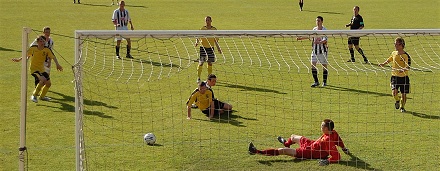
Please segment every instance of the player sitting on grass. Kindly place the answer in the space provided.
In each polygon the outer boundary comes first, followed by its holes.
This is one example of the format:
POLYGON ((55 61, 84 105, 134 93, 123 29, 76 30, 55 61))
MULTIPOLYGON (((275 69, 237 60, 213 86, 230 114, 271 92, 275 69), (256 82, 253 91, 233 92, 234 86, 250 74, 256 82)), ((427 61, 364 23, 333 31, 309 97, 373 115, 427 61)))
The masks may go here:
POLYGON ((342 140, 338 134, 334 129, 334 122, 329 119, 324 119, 321 125, 321 130, 323 134, 320 138, 314 141, 307 138, 303 136, 296 135, 292 135, 287 141, 282 137, 278 137, 278 141, 286 147, 277 149, 271 148, 264 150, 259 150, 254 146, 252 142, 249 145, 249 152, 251 155, 256 154, 271 156, 286 155, 298 158, 309 159, 320 159, 319 162, 320 165, 327 165, 330 163, 334 163, 340 161, 340 154, 335 146, 340 146, 345 154, 349 154, 349 150, 345 146, 342 140), (290 144, 291 145, 297 143, 301 147, 294 149, 290 148, 290 144), (329 159, 328 156, 332 156, 329 159))
MULTIPOLYGON (((229 104, 221 101, 216 98, 215 97, 214 93, 212 89, 212 87, 216 85, 217 79, 216 75, 212 74, 209 74, 205 83, 206 83, 207 90, 212 92, 212 96, 214 103, 216 111, 221 114, 224 113, 225 110, 230 111, 228 110, 232 110, 232 105, 229 104)), ((192 108, 198 108, 196 104, 192 104, 192 108)), ((205 114, 207 114, 206 112, 205 114)))

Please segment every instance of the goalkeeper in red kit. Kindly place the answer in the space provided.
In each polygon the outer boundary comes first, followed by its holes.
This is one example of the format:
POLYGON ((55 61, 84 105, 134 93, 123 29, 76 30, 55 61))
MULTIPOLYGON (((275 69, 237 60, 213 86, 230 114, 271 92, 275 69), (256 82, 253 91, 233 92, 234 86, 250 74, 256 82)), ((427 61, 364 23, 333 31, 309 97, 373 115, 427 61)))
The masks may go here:
POLYGON ((345 154, 349 154, 349 150, 345 146, 342 140, 339 135, 334 129, 334 122, 329 119, 324 119, 321 125, 322 136, 316 140, 311 140, 303 136, 295 135, 291 135, 291 137, 286 140, 282 137, 278 137, 278 141, 286 147, 277 149, 271 148, 263 150, 259 150, 254 146, 252 142, 249 145, 249 153, 253 155, 254 154, 259 154, 263 155, 270 156, 286 155, 298 158, 307 159, 320 159, 319 162, 320 165, 327 165, 330 163, 335 163, 339 161, 341 157, 336 146, 340 146, 345 154), (289 147, 293 144, 299 144, 300 147, 295 149, 289 147))

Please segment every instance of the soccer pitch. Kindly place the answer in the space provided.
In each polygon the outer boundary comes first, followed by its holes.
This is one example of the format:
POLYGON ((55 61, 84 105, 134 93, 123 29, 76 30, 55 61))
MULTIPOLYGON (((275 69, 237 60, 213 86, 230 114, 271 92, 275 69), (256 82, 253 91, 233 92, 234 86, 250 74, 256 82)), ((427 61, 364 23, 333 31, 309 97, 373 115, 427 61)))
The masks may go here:
MULTIPOLYGON (((257 68, 245 68, 236 65, 214 64, 214 71, 220 79, 214 90, 219 98, 229 100, 237 111, 230 122, 205 122, 206 118, 197 110, 193 110, 194 120, 186 121, 185 99, 195 87, 196 71, 196 62, 185 70, 170 77, 162 77, 151 84, 145 95, 147 99, 144 110, 150 112, 151 116, 143 121, 145 125, 124 125, 136 129, 155 130, 159 146, 150 147, 138 142, 122 146, 102 137, 95 141, 110 142, 105 146, 97 147, 89 143, 91 149, 122 160, 102 161, 88 161, 90 166, 94 163, 106 163, 101 166, 93 166, 93 170, 283 170, 287 169, 314 170, 357 170, 366 169, 389 170, 435 170, 439 164, 440 156, 439 152, 440 108, 437 98, 440 94, 436 87, 440 81, 437 69, 429 73, 415 72, 410 77, 414 86, 408 100, 408 113, 403 114, 394 109, 388 85, 388 76, 354 72, 328 76, 334 85, 328 88, 310 89, 311 75, 304 72, 287 79, 282 74, 257 68), (286 137, 293 133, 315 138, 320 135, 319 126, 323 118, 330 118, 336 121, 336 128, 351 151, 351 157, 342 153, 342 163, 320 168, 315 160, 298 161, 286 156, 273 157, 247 155, 247 143, 252 140, 258 148, 279 147, 276 136, 281 135, 286 137), (172 109, 154 100, 163 98, 161 88, 170 89, 170 93, 177 94, 185 98, 165 102, 182 101, 172 109), (139 148, 136 153, 125 154, 124 149, 139 148), (277 101, 285 96, 295 101, 277 101), (158 120, 157 125, 148 120, 158 120), (416 92, 430 92, 421 95, 416 92), (427 80, 424 84, 417 80, 427 80), (135 162, 123 163, 130 160, 135 162), (156 94, 153 90, 161 92, 156 94)), ((10 58, 21 56, 21 27, 31 27, 37 36, 45 25, 51 27, 57 56, 64 68, 64 72, 52 71, 53 85, 47 95, 54 98, 51 102, 28 103, 27 131, 28 165, 29 170, 73 170, 75 165, 74 120, 74 104, 73 75, 70 68, 73 63, 74 30, 112 30, 111 15, 116 6, 110 6, 111 1, 83 1, 79 4, 46 0, 42 2, 24 1, 5 1, 0 8, 0 18, 11 23, 1 25, 0 52, 4 60, 3 65, 1 101, 3 112, 1 116, 0 170, 17 170, 18 166, 20 87, 20 63, 11 63, 10 58)), ((311 30, 315 25, 315 18, 319 15, 324 16, 324 25, 328 29, 343 30, 351 18, 353 5, 361 6, 360 14, 364 17, 366 29, 397 29, 440 28, 438 7, 440 2, 434 0, 424 1, 382 1, 378 0, 357 2, 332 0, 319 2, 305 2, 304 11, 300 12, 297 1, 266 0, 222 1, 189 1, 156 0, 152 1, 127 1, 126 9, 130 11, 135 30, 197 30, 204 25, 204 18, 207 14, 213 17, 213 25, 222 30, 311 30)), ((85 113, 90 120, 98 120, 104 125, 114 123, 125 110, 137 110, 125 104, 120 105, 108 99, 88 101, 87 105, 99 112, 85 113)), ((115 133, 105 137, 116 139, 128 138, 115 133)), ((32 89, 33 80, 28 77, 28 96, 32 89)), ((384 56, 369 56, 373 60, 383 61, 384 56)), ((417 53, 408 49, 410 55, 417 53)), ((345 44, 338 49, 346 49, 345 44)), ((308 60, 309 54, 302 59, 308 60)))

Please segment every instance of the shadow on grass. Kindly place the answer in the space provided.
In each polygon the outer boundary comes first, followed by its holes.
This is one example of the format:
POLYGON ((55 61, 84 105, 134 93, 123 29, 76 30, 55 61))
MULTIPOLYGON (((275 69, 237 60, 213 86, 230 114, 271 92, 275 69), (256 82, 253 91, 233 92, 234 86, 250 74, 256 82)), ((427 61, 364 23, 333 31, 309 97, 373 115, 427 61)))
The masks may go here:
MULTIPOLYGON (((66 95, 58 92, 50 91, 52 93, 60 96, 63 98, 52 98, 52 100, 48 102, 57 103, 61 105, 61 108, 58 109, 68 112, 75 112, 75 106, 70 103, 75 103, 75 97, 66 95)), ((107 105, 106 103, 90 100, 84 100, 84 104, 86 105, 93 106, 101 106, 109 108, 115 109, 118 107, 107 105)), ((104 113, 99 111, 95 111, 85 110, 83 111, 84 115, 92 115, 97 116, 103 118, 113 118, 113 116, 104 115, 106 114, 104 113)), ((50 107, 52 106, 47 106, 50 107)))
POLYGON ((157 147, 161 146, 160 147, 164 145, 157 143, 152 144, 154 145, 146 145, 149 146, 159 146, 157 147))
POLYGON ((308 10, 304 10, 302 11, 309 12, 318 13, 333 14, 343 15, 343 13, 337 12, 326 11, 322 11, 308 10))
POLYGON ((266 92, 271 93, 284 94, 288 94, 286 93, 275 90, 268 89, 255 87, 244 86, 242 85, 238 85, 226 83, 217 83, 218 86, 228 87, 231 88, 235 88, 242 89, 244 91, 253 91, 266 92))
MULTIPOLYGON (((352 154, 347 154, 351 157, 349 161, 340 161, 336 164, 338 164, 346 166, 354 167, 358 169, 369 170, 379 170, 381 169, 372 168, 371 165, 364 161, 358 157, 352 154)), ((261 160, 257 161, 261 164, 263 164, 268 166, 272 166, 272 163, 285 163, 290 162, 297 163, 303 161, 311 161, 316 160, 316 164, 318 164, 318 159, 308 159, 294 158, 293 160, 291 159, 286 159, 284 160, 280 159, 272 160, 261 160)))
POLYGON ((361 90, 350 88, 343 87, 330 85, 328 85, 322 88, 329 89, 343 91, 357 92, 360 93, 367 94, 371 94, 379 96, 391 96, 391 93, 381 93, 370 91, 365 90, 361 90))
POLYGON ((238 111, 234 110, 230 110, 232 111, 225 111, 225 113, 219 115, 215 115, 213 119, 210 120, 206 119, 199 119, 195 118, 194 120, 196 120, 212 122, 220 123, 229 124, 239 127, 246 127, 246 126, 242 124, 244 123, 240 121, 237 119, 252 120, 258 120, 253 118, 248 118, 237 115, 232 114, 238 111))
MULTIPOLYGON (((150 64, 157 67, 172 67, 179 68, 180 66, 176 64, 166 63, 157 62, 148 60, 141 59, 135 58, 136 59, 132 59, 132 62, 147 64, 150 64)), ((130 62, 131 59, 127 58, 123 58, 122 60, 124 60, 126 62, 130 62)))
MULTIPOLYGON (((109 7, 114 6, 109 3, 109 5, 99 4, 82 3, 81 3, 83 5, 90 6, 105 7, 109 7)), ((144 8, 148 8, 144 6, 130 5, 124 5, 127 7, 131 7, 144 8)), ((119 7, 118 5, 115 5, 115 9, 119 7)))
POLYGON ((21 52, 21 50, 16 50, 2 47, 0 47, 0 51, 8 51, 17 52, 21 52))
POLYGON ((267 160, 258 160, 258 163, 268 166, 272 166, 273 164, 271 163, 291 163, 289 162, 296 163, 300 162, 304 159, 299 159, 293 158, 295 159, 283 159, 267 160))
POLYGON ((416 112, 408 111, 404 112, 410 114, 411 114, 411 115, 422 118, 427 119, 438 119, 436 120, 440 119, 440 116, 432 115, 425 114, 416 112))
POLYGON ((380 169, 372 168, 370 164, 364 161, 358 157, 353 154, 347 154, 351 157, 349 161, 339 161, 339 163, 338 164, 346 166, 349 166, 354 167, 359 169, 368 170, 382 170, 380 169))

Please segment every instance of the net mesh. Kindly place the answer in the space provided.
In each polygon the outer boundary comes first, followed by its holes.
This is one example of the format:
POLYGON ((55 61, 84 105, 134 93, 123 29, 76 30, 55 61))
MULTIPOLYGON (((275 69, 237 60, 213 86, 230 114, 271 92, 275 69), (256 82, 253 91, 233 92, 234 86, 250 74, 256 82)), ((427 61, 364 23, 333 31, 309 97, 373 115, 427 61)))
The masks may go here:
MULTIPOLYGON (((320 34, 313 32, 290 32, 279 34, 261 31, 257 34, 210 33, 205 35, 197 30, 194 34, 171 34, 167 35, 150 33, 120 34, 132 40, 131 53, 134 59, 115 57, 115 35, 92 33, 79 36, 80 45, 77 50, 76 74, 82 74, 75 80, 81 87, 78 98, 83 100, 77 107, 81 107, 81 140, 83 153, 81 158, 86 170, 140 170, 152 167, 156 170, 176 169, 181 170, 220 170, 227 166, 228 170, 240 170, 244 168, 259 170, 270 169, 256 165, 256 161, 269 166, 275 159, 247 155, 247 145, 251 140, 260 148, 281 147, 275 137, 281 135, 287 137, 294 133, 315 139, 322 134, 319 129, 322 119, 329 118, 335 121, 337 130, 348 147, 358 155, 343 156, 340 164, 363 169, 377 169, 396 166, 411 168, 418 164, 407 162, 414 155, 428 157, 431 149, 439 148, 428 143, 437 143, 440 138, 438 134, 440 114, 438 108, 440 94, 436 87, 439 83, 440 46, 438 33, 402 33, 398 31, 384 33, 362 32, 361 47, 371 63, 364 64, 360 54, 355 52, 356 62, 346 62, 350 57, 347 45, 348 32, 326 34, 329 48, 328 59, 328 86, 311 89, 313 81, 310 64, 311 40, 296 41, 297 36, 313 37, 320 34), (192 109, 193 120, 186 120, 186 101, 196 86, 199 48, 194 46, 196 39, 204 36, 218 38, 223 53, 216 52, 216 61, 213 65, 213 73, 217 75, 217 84, 213 89, 217 98, 232 105, 234 109, 210 121, 197 109, 192 109), (394 49, 394 40, 398 35, 406 40, 405 50, 410 54, 412 63, 410 74, 411 90, 407 104, 407 112, 403 114, 393 108, 394 104, 389 85, 391 70, 390 66, 380 67, 376 66, 388 58, 394 49), (413 147, 406 143, 415 143, 413 135, 417 135, 426 141, 415 154, 409 154, 413 147), (158 138, 155 146, 147 146, 143 141, 143 135, 150 131, 158 138)), ((293 167, 312 168, 313 164, 302 162, 293 167)), ((318 65, 318 78, 322 81, 322 67, 318 65)), ((126 46, 122 44, 120 53, 125 58, 126 46)), ((207 75, 206 62, 203 66, 202 76, 207 75)), ((428 160, 427 169, 436 163, 428 160)))

